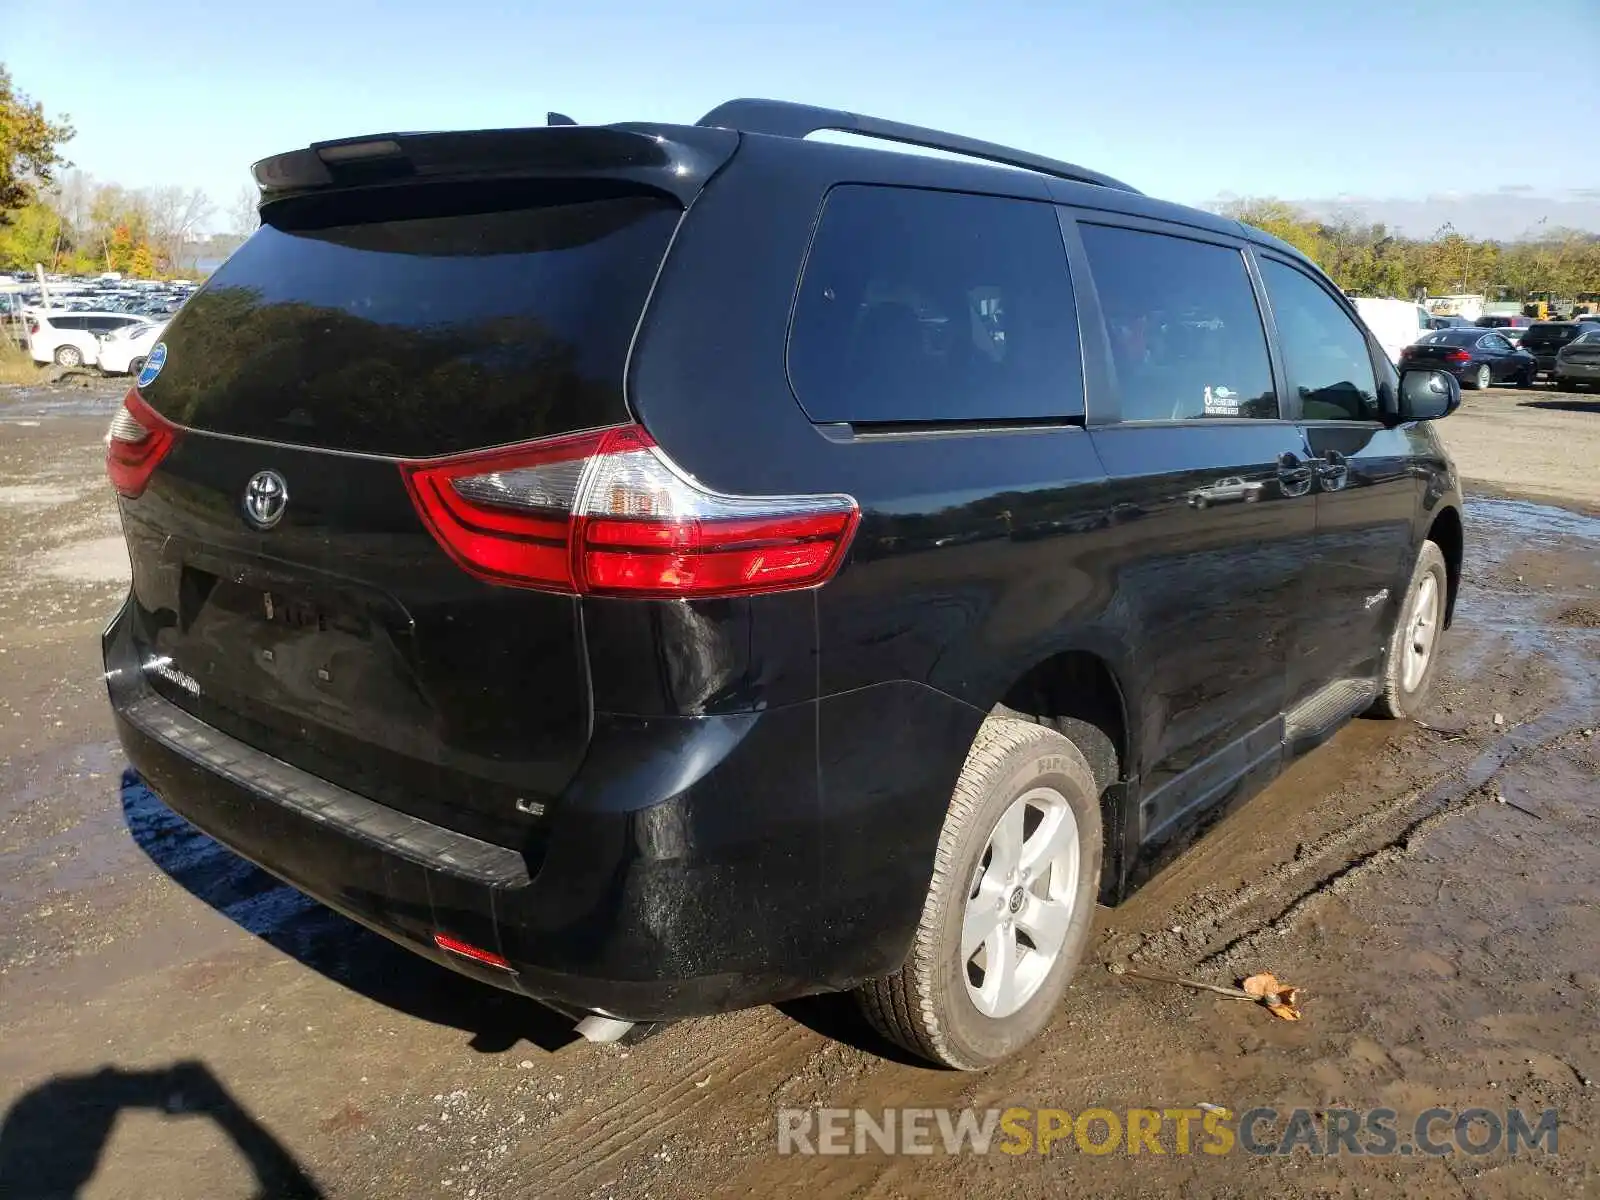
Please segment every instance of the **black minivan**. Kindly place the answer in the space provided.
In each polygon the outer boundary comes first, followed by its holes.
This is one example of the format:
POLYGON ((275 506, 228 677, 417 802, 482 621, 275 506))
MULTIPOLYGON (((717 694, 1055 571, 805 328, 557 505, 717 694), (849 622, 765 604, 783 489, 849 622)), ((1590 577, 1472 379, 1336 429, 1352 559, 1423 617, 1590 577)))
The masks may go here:
POLYGON ((319 144, 258 163, 262 225, 175 317, 110 428, 107 457, 133 565, 131 594, 103 638, 111 701, 130 761, 169 806, 267 870, 425 956, 568 1012, 595 1032, 847 988, 888 1036, 932 1060, 970 1070, 1000 1061, 1047 1024, 1087 943, 1096 902, 1116 903, 1216 818, 1357 712, 1414 713, 1431 679, 1460 578, 1463 538, 1457 477, 1429 424, 1460 403, 1454 379, 1422 370, 1399 377, 1338 289, 1295 249, 1236 221, 1152 199, 1096 171, 928 129, 775 101, 731 101, 691 127, 645 124, 379 136, 319 144), (824 128, 955 152, 964 161, 807 139, 824 128))

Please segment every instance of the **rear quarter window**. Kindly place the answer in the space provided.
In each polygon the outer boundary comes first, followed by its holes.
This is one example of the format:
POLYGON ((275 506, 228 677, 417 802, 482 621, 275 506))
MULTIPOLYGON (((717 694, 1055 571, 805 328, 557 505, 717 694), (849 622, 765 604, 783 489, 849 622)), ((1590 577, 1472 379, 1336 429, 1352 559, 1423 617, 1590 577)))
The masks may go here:
POLYGON ((1054 207, 1045 203, 906 188, 843 185, 829 192, 803 274, 790 334, 788 365, 794 391, 809 417, 817 422, 916 423, 1082 417, 1084 403, 1076 318, 1066 256, 1054 207))

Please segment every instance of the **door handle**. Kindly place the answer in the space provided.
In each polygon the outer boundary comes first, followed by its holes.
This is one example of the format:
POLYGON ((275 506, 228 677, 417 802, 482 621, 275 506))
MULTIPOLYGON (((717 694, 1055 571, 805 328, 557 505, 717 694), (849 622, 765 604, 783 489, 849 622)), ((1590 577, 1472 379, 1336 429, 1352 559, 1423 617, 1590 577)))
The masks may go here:
POLYGON ((1317 472, 1321 487, 1327 491, 1335 491, 1343 489, 1348 481, 1349 473, 1348 458, 1343 454, 1334 450, 1328 450, 1317 466, 1317 472))
POLYGON ((1302 461, 1294 452, 1283 452, 1278 459, 1277 474, 1282 494, 1289 497, 1303 496, 1310 490, 1313 480, 1313 471, 1311 465, 1302 461))

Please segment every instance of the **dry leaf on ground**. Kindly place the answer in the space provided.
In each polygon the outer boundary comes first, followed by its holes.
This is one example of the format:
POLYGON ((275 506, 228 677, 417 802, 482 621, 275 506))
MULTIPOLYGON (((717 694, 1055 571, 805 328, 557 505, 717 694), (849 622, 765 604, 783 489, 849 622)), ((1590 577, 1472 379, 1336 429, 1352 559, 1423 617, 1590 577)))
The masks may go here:
POLYGON ((1283 984, 1269 971, 1246 977, 1241 982, 1242 990, 1259 999, 1276 1016, 1285 1020, 1297 1021, 1302 1018, 1297 1006, 1300 995, 1300 988, 1283 984))

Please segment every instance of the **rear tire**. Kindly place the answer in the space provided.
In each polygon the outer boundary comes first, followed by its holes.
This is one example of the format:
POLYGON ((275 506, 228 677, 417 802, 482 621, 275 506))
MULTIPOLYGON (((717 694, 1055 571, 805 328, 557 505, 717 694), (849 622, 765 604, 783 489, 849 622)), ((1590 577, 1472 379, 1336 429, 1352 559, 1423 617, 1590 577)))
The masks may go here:
POLYGON ((76 346, 68 345, 62 345, 57 348, 53 357, 55 363, 59 366, 67 368, 80 367, 83 363, 83 354, 76 346))
POLYGON ((1422 546, 1385 655, 1380 694, 1369 711, 1372 715, 1398 719, 1415 718, 1425 701, 1437 667, 1439 643, 1448 606, 1448 570, 1440 546, 1428 540, 1422 546))
POLYGON ((883 1035, 920 1057, 961 1070, 983 1069, 1004 1060, 1040 1033, 1051 1020, 1088 941, 1100 879, 1102 828, 1097 786, 1084 754, 1069 740, 1044 725, 993 715, 980 728, 958 779, 936 850, 932 879, 909 958, 896 974, 864 984, 855 992, 866 1016, 883 1035))
POLYGON ((1483 364, 1478 367, 1474 376, 1474 390, 1487 390, 1492 384, 1492 370, 1487 364, 1483 364))
POLYGON ((136 378, 141 372, 145 363, 145 358, 141 356, 131 359, 126 373, 136 378))

